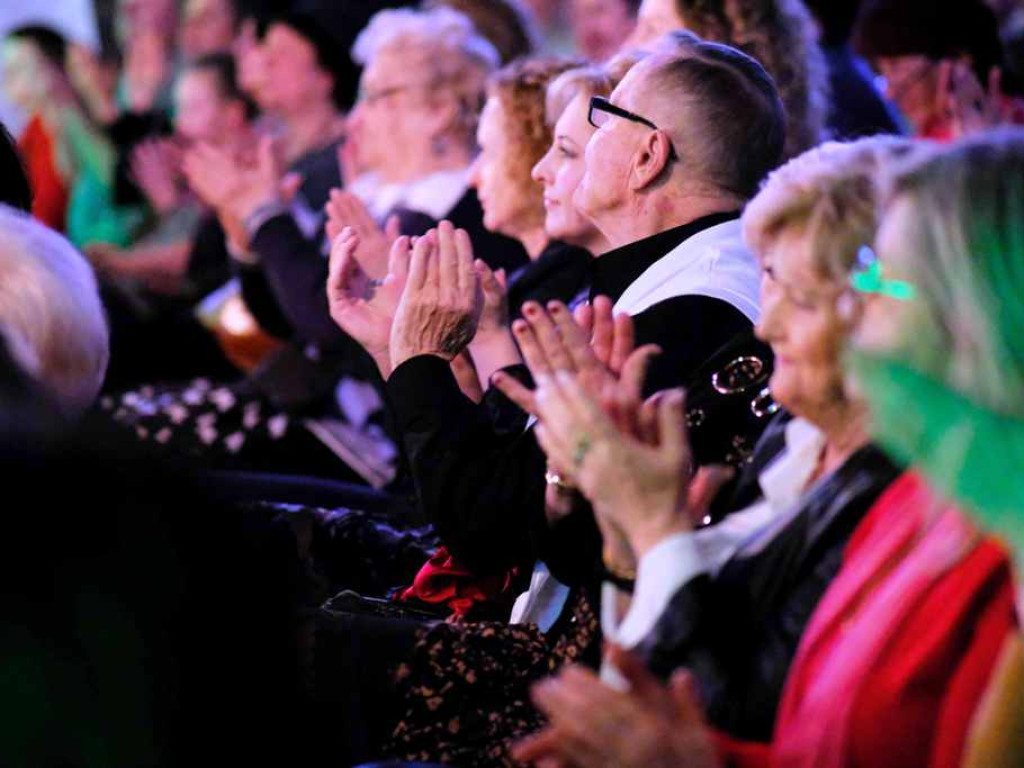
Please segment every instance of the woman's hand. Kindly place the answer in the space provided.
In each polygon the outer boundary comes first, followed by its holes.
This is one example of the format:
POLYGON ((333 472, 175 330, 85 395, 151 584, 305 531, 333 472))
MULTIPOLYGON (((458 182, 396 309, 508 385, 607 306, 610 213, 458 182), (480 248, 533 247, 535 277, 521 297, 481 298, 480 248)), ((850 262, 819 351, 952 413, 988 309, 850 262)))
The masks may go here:
POLYGON ((667 687, 649 672, 634 655, 610 645, 605 660, 616 668, 628 684, 628 691, 618 691, 601 682, 593 672, 580 667, 567 667, 560 675, 535 685, 532 694, 535 703, 549 720, 548 728, 514 745, 513 756, 520 762, 548 766, 577 766, 581 768, 680 768, 718 768, 721 764, 713 739, 697 700, 693 678, 684 670, 677 671, 667 687))
POLYGON ((177 144, 172 139, 151 139, 138 144, 131 155, 131 170, 132 178, 146 196, 151 206, 158 214, 165 215, 172 211, 180 204, 181 198, 179 183, 182 177, 182 154, 177 144))
POLYGON ((418 253, 420 258, 433 247, 428 238, 422 238, 417 242, 414 253, 410 251, 410 238, 398 237, 390 248, 388 274, 381 280, 371 279, 359 262, 360 238, 353 229, 347 228, 333 241, 327 285, 327 293, 331 317, 340 328, 362 345, 375 360, 382 375, 386 378, 391 372, 389 344, 394 320, 408 276, 411 258, 418 253))
POLYGON ((371 278, 381 278, 387 273, 388 257, 391 246, 400 234, 398 216, 391 216, 386 223, 384 230, 380 228, 367 209, 364 203, 352 193, 338 189, 331 189, 329 200, 325 207, 327 217, 326 232, 332 243, 346 227, 351 228, 360 239, 360 264, 371 278))
POLYGON ((940 93, 945 94, 945 110, 950 121, 952 134, 957 138, 981 132, 1011 121, 1011 103, 1004 98, 1001 83, 1001 70, 993 66, 988 75, 988 81, 984 86, 966 61, 945 61, 940 65, 939 78, 940 93))
MULTIPOLYGON (((599 519, 624 535, 638 559, 667 536, 693 529, 684 504, 691 473, 691 455, 686 436, 683 392, 677 390, 658 394, 639 407, 631 406, 613 392, 602 401, 590 394, 574 376, 561 371, 553 376, 541 376, 535 398, 540 420, 536 430, 537 439, 552 463, 568 469, 572 481, 592 504, 599 519), (617 420, 608 414, 618 412, 617 420)), ((635 392, 642 377, 642 357, 636 357, 624 379, 635 392)))
POLYGON ((406 285, 393 323, 390 341, 392 370, 411 357, 427 354, 437 356, 449 361, 465 349, 475 334, 482 309, 483 299, 478 277, 475 272, 472 246, 468 234, 462 230, 456 230, 450 222, 444 221, 427 236, 436 247, 420 249, 418 245, 426 239, 420 238, 413 256, 406 285))

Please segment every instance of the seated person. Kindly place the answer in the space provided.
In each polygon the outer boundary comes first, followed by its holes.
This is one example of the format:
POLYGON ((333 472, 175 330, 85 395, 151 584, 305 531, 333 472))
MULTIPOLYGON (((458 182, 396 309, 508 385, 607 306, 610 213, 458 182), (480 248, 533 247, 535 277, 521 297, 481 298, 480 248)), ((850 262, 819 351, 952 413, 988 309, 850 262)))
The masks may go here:
MULTIPOLYGON (((894 174, 874 248, 863 247, 850 287, 835 293, 836 310, 854 330, 851 379, 870 410, 870 430, 882 448, 914 467, 895 481, 854 528, 833 579, 810 618, 786 680, 776 719, 768 736, 743 741, 710 732, 688 679, 703 687, 700 665, 679 673, 673 694, 668 694, 631 655, 613 649, 611 659, 628 677, 630 692, 611 691, 587 673, 576 672, 538 692, 538 703, 553 720, 550 730, 518 754, 524 761, 563 755, 575 764, 595 764, 580 755, 597 755, 621 765, 648 765, 660 761, 705 766, 962 765, 970 726, 987 685, 996 685, 981 714, 990 715, 1019 668, 1019 635, 1010 562, 1006 547, 981 531, 960 506, 1019 544, 1021 491, 1014 469, 1022 456, 1019 335, 1011 318, 1019 311, 1022 242, 1018 225, 1024 138, 1018 131, 986 135, 913 160, 894 174), (615 735, 598 723, 614 717, 615 735)), ((630 540, 652 554, 685 531, 685 502, 651 515, 632 499, 629 513, 614 500, 605 510, 646 533, 630 540)), ((658 454, 681 471, 678 434, 658 446, 628 448, 658 454)), ((659 624, 664 629, 687 609, 684 586, 671 600, 659 624)), ((984 740, 974 740, 966 757, 974 761, 984 740)), ((642 563, 636 591, 651 572, 642 563)), ((666 410, 664 426, 680 424, 666 410)), ((651 640, 667 639, 656 630, 651 640)))

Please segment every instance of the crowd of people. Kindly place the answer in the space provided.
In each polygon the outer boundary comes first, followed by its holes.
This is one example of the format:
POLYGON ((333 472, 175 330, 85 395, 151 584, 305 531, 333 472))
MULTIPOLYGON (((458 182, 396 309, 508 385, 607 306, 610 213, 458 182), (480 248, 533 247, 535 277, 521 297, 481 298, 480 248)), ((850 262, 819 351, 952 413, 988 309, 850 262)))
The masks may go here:
POLYGON ((999 768, 1024 764, 1024 588, 1024 483, 1024 126, 1024 6, 1012 0, 450 0, 347 2, 304 0, 120 0, 96 4, 104 46, 93 52, 44 25, 18 26, 1 41, 4 92, 29 118, 17 139, 0 129, 0 437, 11 512, 3 547, 2 763, 15 766, 232 764, 357 765, 999 768))

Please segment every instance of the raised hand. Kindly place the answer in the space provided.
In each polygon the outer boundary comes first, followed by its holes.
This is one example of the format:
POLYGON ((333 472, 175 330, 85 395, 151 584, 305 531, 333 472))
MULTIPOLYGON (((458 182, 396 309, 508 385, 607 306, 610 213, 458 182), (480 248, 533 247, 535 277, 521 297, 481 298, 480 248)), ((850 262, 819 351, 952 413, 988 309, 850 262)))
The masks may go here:
POLYGON ((182 154, 177 144, 171 139, 151 139, 138 144, 131 155, 131 174, 133 179, 146 196, 152 208, 160 214, 166 214, 175 209, 181 202, 181 189, 179 185, 182 174, 182 154))
POLYGON ((450 222, 441 222, 437 230, 427 234, 436 247, 429 249, 417 249, 413 255, 408 278, 392 328, 390 343, 392 369, 414 356, 429 354, 450 361, 468 345, 476 331, 483 305, 482 290, 474 267, 473 250, 468 234, 462 230, 456 230, 450 222))
MULTIPOLYGON (((642 406, 632 405, 633 413, 619 424, 608 414, 617 406, 600 400, 584 388, 576 376, 560 371, 553 376, 543 375, 539 378, 535 400, 541 422, 535 429, 537 439, 552 464, 568 472, 570 479, 591 503, 599 521, 613 534, 621 532, 634 555, 639 558, 667 536, 693 529, 686 502, 691 470, 691 454, 686 435, 683 393, 679 390, 657 394, 642 406)), ((631 366, 628 378, 638 379, 631 366)))
POLYGON ((397 216, 390 216, 383 231, 371 216, 364 203, 352 193, 334 188, 325 207, 327 218, 326 231, 332 242, 346 227, 350 227, 360 238, 360 262, 363 268, 371 277, 380 278, 387 272, 388 255, 392 244, 399 235, 399 220, 397 216))
POLYGON ((331 317, 339 327, 361 344, 374 359, 383 376, 387 377, 391 370, 389 347, 393 321, 407 281, 411 259, 414 253, 421 257, 434 247, 429 238, 420 238, 414 251, 410 251, 410 238, 398 237, 390 248, 388 273, 382 280, 372 279, 361 266, 359 256, 361 245, 359 236, 352 228, 345 228, 335 240, 332 247, 327 285, 327 293, 331 317))
POLYGON ((523 763, 550 766, 576 766, 580 768, 680 768, 718 768, 721 764, 710 730, 699 705, 692 676, 684 670, 676 671, 668 687, 650 673, 635 656, 612 645, 606 653, 606 661, 617 669, 628 686, 626 691, 616 690, 601 682, 592 671, 579 667, 568 667, 558 676, 534 685, 532 695, 535 703, 548 718, 549 724, 545 730, 518 743, 512 752, 515 759, 523 763))

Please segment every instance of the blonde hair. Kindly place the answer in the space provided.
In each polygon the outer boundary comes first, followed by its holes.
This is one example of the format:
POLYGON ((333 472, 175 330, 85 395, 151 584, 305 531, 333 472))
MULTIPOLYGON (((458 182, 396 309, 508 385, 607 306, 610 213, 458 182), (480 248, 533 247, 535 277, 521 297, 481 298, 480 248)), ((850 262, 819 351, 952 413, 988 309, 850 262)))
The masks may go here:
POLYGON ((395 9, 379 11, 359 35, 352 49, 352 60, 365 67, 384 50, 398 50, 409 63, 410 70, 425 69, 430 88, 428 99, 454 98, 459 106, 459 116, 451 127, 466 143, 472 145, 480 112, 484 103, 487 80, 500 64, 500 57, 494 46, 476 30, 468 17, 448 7, 437 7, 429 10, 395 9))
POLYGON ((617 55, 602 65, 591 65, 575 68, 563 73, 553 80, 548 87, 546 99, 546 119, 549 126, 554 125, 568 106, 580 95, 591 96, 609 96, 633 66, 649 54, 642 51, 628 51, 617 55))
POLYGON ((68 415, 78 415, 93 403, 102 385, 109 357, 109 334, 96 280, 88 263, 65 238, 24 214, 0 204, 0 331, 8 341, 12 353, 27 372, 39 381, 68 415))
POLYGON ((872 243, 877 229, 880 194, 880 170, 887 162, 911 153, 914 145, 911 140, 889 137, 872 137, 848 143, 830 142, 798 156, 770 174, 761 190, 748 204, 742 218, 744 238, 755 254, 763 255, 785 231, 799 229, 809 242, 816 269, 824 280, 842 281, 847 278, 861 247, 872 243))

